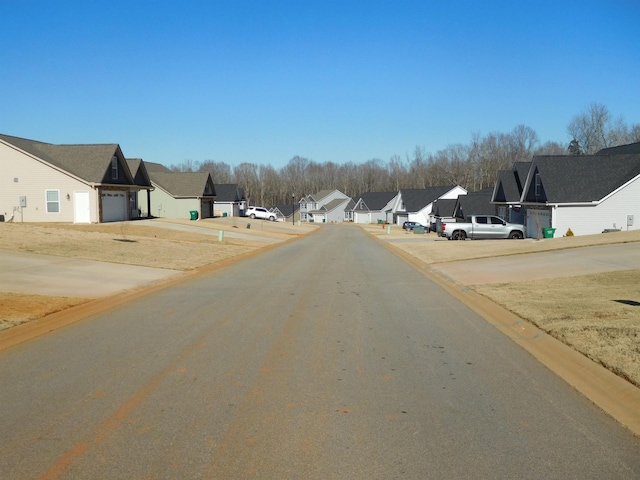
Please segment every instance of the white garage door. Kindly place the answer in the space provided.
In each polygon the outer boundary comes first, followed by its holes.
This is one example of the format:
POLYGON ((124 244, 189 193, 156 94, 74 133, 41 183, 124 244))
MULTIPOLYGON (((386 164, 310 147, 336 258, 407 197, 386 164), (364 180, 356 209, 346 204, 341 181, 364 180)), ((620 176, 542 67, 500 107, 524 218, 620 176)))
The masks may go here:
POLYGON ((111 192, 103 192, 101 196, 102 210, 102 221, 105 222, 122 221, 127 220, 127 197, 126 192, 113 191, 111 192))
POLYGON ((550 210, 527 209, 526 228, 528 238, 543 238, 543 233, 541 229, 551 227, 551 214, 550 210))

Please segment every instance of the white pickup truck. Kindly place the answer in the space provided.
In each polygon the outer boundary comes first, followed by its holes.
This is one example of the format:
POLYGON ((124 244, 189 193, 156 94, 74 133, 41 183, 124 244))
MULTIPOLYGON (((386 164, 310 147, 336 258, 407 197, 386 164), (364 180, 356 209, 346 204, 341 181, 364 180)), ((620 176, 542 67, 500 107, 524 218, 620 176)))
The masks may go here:
POLYGON ((439 235, 451 240, 480 239, 524 239, 525 225, 508 223, 499 217, 488 215, 472 215, 464 222, 443 223, 439 235))

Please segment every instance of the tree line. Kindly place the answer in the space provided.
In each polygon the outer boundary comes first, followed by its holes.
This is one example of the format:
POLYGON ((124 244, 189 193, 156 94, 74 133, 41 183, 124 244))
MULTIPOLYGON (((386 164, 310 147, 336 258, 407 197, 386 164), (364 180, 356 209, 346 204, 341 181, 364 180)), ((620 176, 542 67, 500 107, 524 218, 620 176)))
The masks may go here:
POLYGON ((169 167, 173 171, 192 171, 209 172, 216 184, 237 184, 244 189, 248 203, 267 207, 290 204, 293 196, 296 202, 303 196, 323 190, 337 189, 351 197, 357 197, 364 192, 389 192, 404 189, 446 185, 459 185, 471 192, 494 186, 499 171, 512 168, 515 162, 530 161, 534 155, 594 154, 601 149, 640 141, 640 124, 627 125, 621 117, 613 118, 606 106, 594 102, 583 112, 575 116, 567 126, 567 133, 572 140, 567 144, 550 141, 542 144, 534 129, 520 124, 508 133, 473 134, 469 143, 451 145, 434 153, 427 152, 423 147, 415 147, 412 154, 401 157, 395 154, 387 161, 375 158, 361 163, 318 162, 296 155, 282 168, 277 169, 270 165, 243 162, 233 167, 227 163, 210 160, 199 162, 189 160, 169 167))

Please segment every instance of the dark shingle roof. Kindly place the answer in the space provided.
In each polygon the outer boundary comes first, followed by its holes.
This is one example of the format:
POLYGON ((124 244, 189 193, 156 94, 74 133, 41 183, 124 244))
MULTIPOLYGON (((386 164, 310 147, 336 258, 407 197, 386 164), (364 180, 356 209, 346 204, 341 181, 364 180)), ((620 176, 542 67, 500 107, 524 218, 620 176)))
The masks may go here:
POLYGON ((416 212, 421 210, 428 205, 436 200, 443 195, 455 188, 455 184, 448 186, 436 186, 423 189, 405 189, 399 190, 404 203, 406 212, 416 212))
POLYGON ((526 186, 527 191, 523 194, 524 200, 530 202, 571 203, 592 202, 599 201, 626 183, 640 175, 640 155, 595 155, 591 156, 538 156, 533 159, 526 186), (536 199, 534 193, 536 172, 539 173, 544 195, 536 199))
MULTIPOLYGON (((395 192, 366 192, 357 198, 362 201, 369 211, 380 211, 397 195, 397 191, 395 192)), ((362 202, 360 205, 362 206, 362 202)))
POLYGON ((450 217, 454 216, 455 207, 458 199, 439 199, 434 202, 432 214, 436 216, 441 217, 450 217))
POLYGON ((601 150, 596 153, 596 155, 605 155, 636 154, 640 154, 640 142, 629 144, 619 146, 606 148, 601 150))
POLYGON ((503 170, 498 172, 498 177, 495 190, 493 193, 492 201, 500 203, 519 203, 522 193, 522 189, 532 162, 516 162, 511 170, 503 170))
POLYGON ((488 188, 477 192, 468 193, 467 195, 460 195, 457 200, 458 200, 456 208, 456 216, 462 217, 466 217, 470 215, 493 215, 495 212, 495 208, 491 203, 493 189, 488 188))
POLYGON ((238 184, 215 184, 216 198, 216 202, 239 202, 245 199, 243 190, 238 188, 238 184))

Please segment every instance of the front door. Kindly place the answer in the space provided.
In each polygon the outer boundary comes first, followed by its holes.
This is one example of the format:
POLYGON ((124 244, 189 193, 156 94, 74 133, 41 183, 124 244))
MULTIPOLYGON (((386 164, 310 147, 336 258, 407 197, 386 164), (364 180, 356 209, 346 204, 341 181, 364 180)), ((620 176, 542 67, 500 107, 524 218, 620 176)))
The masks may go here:
POLYGON ((79 192, 74 192, 74 223, 91 223, 90 214, 90 210, 89 191, 81 191, 79 192))

